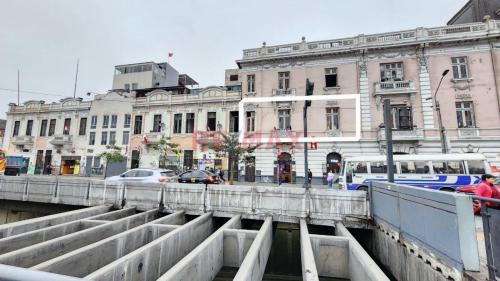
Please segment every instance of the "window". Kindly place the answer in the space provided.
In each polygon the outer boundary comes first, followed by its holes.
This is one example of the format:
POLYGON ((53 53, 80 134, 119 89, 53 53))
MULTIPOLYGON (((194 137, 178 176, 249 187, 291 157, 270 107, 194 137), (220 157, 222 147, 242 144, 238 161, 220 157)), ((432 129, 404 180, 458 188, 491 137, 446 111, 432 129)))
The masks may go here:
POLYGON ((101 139, 101 145, 107 145, 107 141, 108 133, 106 132, 102 132, 101 139))
POLYGON ((337 68, 326 68, 325 71, 325 87, 336 87, 338 86, 337 79, 337 68))
POLYGON ((246 131, 249 132, 254 132, 255 130, 255 111, 247 111, 246 114, 246 131))
POLYGON ((282 130, 291 129, 291 126, 290 121, 291 123, 290 110, 288 109, 284 109, 282 110, 278 110, 279 126, 279 129, 282 130))
POLYGON ((89 139, 89 145, 95 145, 95 143, 96 133, 94 132, 90 132, 89 139))
POLYGON ((433 162, 433 167, 435 175, 436 174, 464 174, 465 172, 464 165, 463 161, 455 161, 441 162, 435 161, 437 162, 433 162))
POLYGON ((161 124, 162 126, 161 117, 162 117, 161 114, 155 114, 153 118, 153 132, 161 132, 161 124))
POLYGON ((469 174, 476 174, 481 175, 486 173, 485 168, 484 161, 470 160, 468 161, 467 161, 469 172, 469 174))
POLYGON ((195 113, 187 113, 186 116, 186 133, 192 133, 194 132, 195 120, 195 113))
POLYGON ((356 173, 367 173, 368 169, 367 168, 367 164, 364 162, 358 162, 356 163, 352 163, 353 172, 356 173))
POLYGON ((454 79, 465 79, 469 78, 468 71, 467 57, 453 57, 452 60, 452 65, 453 75, 454 79))
POLYGON ((238 75, 237 74, 235 75, 230 75, 229 80, 235 82, 233 81, 238 81, 238 75))
POLYGON ((371 173, 387 173, 387 164, 383 162, 372 162, 371 165, 371 173))
POLYGON ((109 144, 113 145, 116 144, 116 133, 115 131, 111 131, 109 134, 109 144))
POLYGON ((231 111, 230 113, 230 117, 229 132, 234 133, 239 131, 239 112, 237 111, 231 111))
POLYGON ((463 101, 465 102, 456 102, 456 111, 458 128, 474 128, 476 127, 475 122, 473 106, 472 102, 468 101, 463 101))
POLYGON ((70 131, 71 123, 71 118, 66 118, 64 121, 63 135, 69 135, 70 131))
POLYGON ((47 130, 48 120, 44 119, 43 121, 42 119, 40 130, 40 135, 41 137, 46 136, 47 132, 47 130))
POLYGON ((92 129, 96 129, 97 123, 97 116, 92 116, 91 119, 91 124, 90 128, 92 129))
POLYGON ((138 83, 132 83, 132 90, 136 90, 138 87, 138 83))
POLYGON ((381 82, 386 82, 403 81, 404 79, 403 64, 402 62, 398 62, 396 63, 392 63, 380 64, 381 80, 381 82))
POLYGON ((130 138, 129 134, 130 135, 129 131, 124 131, 123 133, 122 140, 122 144, 124 145, 128 145, 129 143, 129 136, 130 138))
POLYGON ((111 128, 116 128, 117 126, 117 115, 112 115, 111 118, 111 128))
POLYGON ((14 123, 13 136, 17 136, 19 135, 20 121, 15 121, 14 123))
POLYGON ((250 93, 254 93, 255 91, 255 75, 253 74, 249 75, 247 75, 247 91, 250 93))
POLYGON ((137 115, 136 117, 135 115, 134 126, 134 134, 141 134, 142 132, 142 115, 137 115))
POLYGON ((25 135, 27 136, 31 136, 32 132, 33 124, 33 120, 28 120, 27 123, 25 135))
POLYGON ((56 120, 57 119, 51 119, 49 123, 48 137, 49 136, 53 136, 55 134, 56 120))
POLYGON ((173 132, 174 134, 178 134, 182 133, 182 113, 177 113, 179 114, 174 114, 174 130, 173 132))
POLYGON ((131 115, 129 114, 125 114, 124 119, 124 128, 130 128, 131 120, 131 115))
POLYGON ((326 108, 327 128, 327 130, 338 130, 339 128, 339 108, 337 107, 326 108))
POLYGON ((130 89, 130 84, 126 83, 128 84, 124 84, 124 89, 127 91, 131 90, 130 89))
POLYGON ((79 135, 82 136, 84 136, 86 134, 87 118, 81 118, 80 121, 79 135))
POLYGON ((411 114, 412 112, 411 107, 410 107, 403 105, 395 105, 393 106, 392 107, 392 123, 393 121, 392 129, 397 130, 411 130, 413 129, 412 122, 412 118, 411 114))
POLYGON ((405 162, 400 162, 401 172, 403 174, 429 174, 430 170, 427 162, 421 161, 403 161, 405 162))
POLYGON ((215 131, 216 129, 216 112, 208 112, 207 115, 207 131, 215 131))
POLYGON ((109 124, 109 115, 104 115, 103 117, 103 121, 102 128, 108 128, 109 124))
POLYGON ((290 72, 279 72, 278 75, 278 89, 282 90, 286 90, 289 88, 290 76, 290 72))

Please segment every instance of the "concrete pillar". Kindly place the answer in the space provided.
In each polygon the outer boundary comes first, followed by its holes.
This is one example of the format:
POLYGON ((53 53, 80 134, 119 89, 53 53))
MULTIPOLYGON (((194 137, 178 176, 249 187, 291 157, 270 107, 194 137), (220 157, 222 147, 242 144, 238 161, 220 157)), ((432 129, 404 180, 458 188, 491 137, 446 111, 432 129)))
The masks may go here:
POLYGON ((319 279, 315 261, 308 230, 307 225, 304 219, 300 219, 300 242, 301 250, 302 272, 303 280, 312 281, 318 281, 319 279))
POLYGON ((239 215, 234 216, 214 233, 200 244, 186 256, 157 280, 158 281, 190 280, 207 281, 213 280, 223 266, 223 253, 224 229, 241 228, 241 216, 239 215), (196 267, 196 271, 192 269, 196 267))
POLYGON ((267 217, 264 223, 261 227, 256 237, 247 253, 245 258, 233 280, 242 281, 255 281, 262 280, 265 271, 268 258, 271 250, 272 240, 272 217, 267 217))
POLYGON ((0 238, 7 237, 13 235, 24 233, 30 231, 40 229, 46 227, 64 223, 108 212, 112 208, 109 206, 98 206, 57 214, 31 219, 3 225, 0 225, 0 238))

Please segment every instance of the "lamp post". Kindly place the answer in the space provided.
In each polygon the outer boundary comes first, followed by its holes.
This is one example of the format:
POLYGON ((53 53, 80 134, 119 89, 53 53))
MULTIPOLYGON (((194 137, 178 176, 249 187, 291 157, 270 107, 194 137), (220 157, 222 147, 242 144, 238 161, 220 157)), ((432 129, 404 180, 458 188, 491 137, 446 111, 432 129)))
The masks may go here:
POLYGON ((449 69, 447 69, 443 71, 442 75, 436 90, 432 98, 430 97, 425 100, 433 99, 438 119, 438 123, 440 135, 440 139, 442 152, 445 155, 448 151, 445 135, 445 129, 443 125, 441 113, 440 108, 440 104, 436 97, 443 79, 449 73, 449 69))

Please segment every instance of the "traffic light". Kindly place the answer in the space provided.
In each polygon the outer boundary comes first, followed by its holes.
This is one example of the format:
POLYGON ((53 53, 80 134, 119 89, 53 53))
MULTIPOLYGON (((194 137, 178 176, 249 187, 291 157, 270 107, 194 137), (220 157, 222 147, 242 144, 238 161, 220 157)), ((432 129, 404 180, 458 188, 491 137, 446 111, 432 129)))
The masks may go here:
MULTIPOLYGON (((314 87, 314 83, 309 81, 309 79, 306 79, 306 96, 312 96, 313 94, 314 87)), ((312 101, 308 100, 305 103, 306 108, 311 106, 311 102, 312 101)))

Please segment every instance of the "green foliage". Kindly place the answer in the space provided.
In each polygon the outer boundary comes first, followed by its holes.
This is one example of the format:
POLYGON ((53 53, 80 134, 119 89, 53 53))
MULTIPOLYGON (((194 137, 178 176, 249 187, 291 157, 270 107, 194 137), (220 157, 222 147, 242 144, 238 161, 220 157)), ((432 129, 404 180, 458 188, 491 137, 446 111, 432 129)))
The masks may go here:
POLYGON ((99 157, 106 160, 106 163, 112 163, 119 162, 123 161, 124 157, 125 156, 121 154, 121 147, 114 145, 116 144, 106 145, 107 151, 103 152, 104 153, 99 154, 99 157))
POLYGON ((151 148, 159 153, 159 157, 160 163, 165 163, 168 155, 169 153, 177 154, 179 151, 178 146, 180 145, 170 142, 170 138, 162 136, 162 137, 157 144, 152 144, 151 148))

